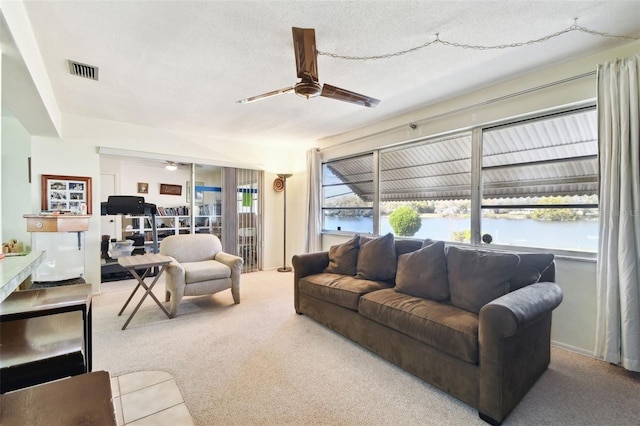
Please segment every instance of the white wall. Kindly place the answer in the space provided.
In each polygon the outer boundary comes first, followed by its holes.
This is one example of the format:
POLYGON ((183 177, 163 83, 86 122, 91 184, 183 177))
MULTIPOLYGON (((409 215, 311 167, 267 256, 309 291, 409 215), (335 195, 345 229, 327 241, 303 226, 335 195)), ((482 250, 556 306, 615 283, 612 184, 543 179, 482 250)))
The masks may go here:
MULTIPOLYGON (((98 292, 101 279, 100 260, 100 201, 99 197, 100 161, 99 156, 94 146, 64 142, 56 138, 48 138, 33 136, 31 139, 32 165, 33 181, 30 188, 31 201, 29 210, 24 213, 37 214, 41 211, 41 189, 40 174, 90 177, 92 181, 92 216, 89 221, 89 229, 85 234, 85 281, 93 285, 94 292, 98 292)), ((6 200, 4 191, 2 195, 6 200)))
POLYGON ((24 208, 30 204, 30 190, 28 160, 31 152, 31 136, 16 118, 10 117, 2 117, 1 133, 2 147, 2 161, 1 165, 2 175, 2 207, 1 211, 2 223, 2 241, 6 242, 11 239, 15 239, 31 247, 31 237, 26 228, 26 221, 22 216, 30 212, 24 208))

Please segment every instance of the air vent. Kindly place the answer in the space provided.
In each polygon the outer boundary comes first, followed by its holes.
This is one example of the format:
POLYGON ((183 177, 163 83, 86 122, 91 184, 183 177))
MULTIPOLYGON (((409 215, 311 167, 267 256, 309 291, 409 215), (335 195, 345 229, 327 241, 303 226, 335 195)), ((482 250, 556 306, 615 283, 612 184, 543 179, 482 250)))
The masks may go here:
POLYGON ((76 62, 68 59, 69 70, 70 74, 77 76, 94 80, 98 81, 98 67, 93 66, 76 62))

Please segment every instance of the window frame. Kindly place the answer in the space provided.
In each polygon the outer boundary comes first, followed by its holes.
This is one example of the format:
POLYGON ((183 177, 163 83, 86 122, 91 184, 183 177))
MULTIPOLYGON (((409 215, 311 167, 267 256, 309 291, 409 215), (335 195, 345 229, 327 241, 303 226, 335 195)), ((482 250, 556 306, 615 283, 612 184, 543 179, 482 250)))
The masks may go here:
MULTIPOLYGON (((496 206, 484 206, 482 197, 483 163, 483 157, 482 144, 483 132, 503 127, 520 125, 523 123, 537 121, 559 116, 590 110, 598 110, 594 99, 580 103, 546 110, 503 119, 477 125, 468 128, 460 129, 409 141, 392 143, 371 151, 362 152, 347 156, 322 160, 323 171, 325 164, 350 158, 366 155, 373 155, 374 160, 373 175, 374 194, 373 211, 374 224, 373 231, 374 235, 379 235, 380 229, 380 162, 379 155, 386 150, 395 149, 436 140, 471 131, 471 180, 469 184, 471 188, 470 213, 471 239, 470 243, 448 242, 452 245, 479 247, 490 250, 505 251, 553 252, 556 256, 575 259, 591 260, 596 258, 597 252, 580 251, 497 244, 493 243, 489 245, 482 242, 481 237, 481 231, 482 211, 496 206)), ((582 204, 536 204, 534 208, 599 208, 599 202, 582 204)), ((324 229, 324 171, 320 177, 323 190, 323 204, 320 212, 323 216, 323 225, 322 234, 356 234, 351 231, 336 231, 324 229)), ((523 205, 515 205, 510 207, 523 208, 523 205)))

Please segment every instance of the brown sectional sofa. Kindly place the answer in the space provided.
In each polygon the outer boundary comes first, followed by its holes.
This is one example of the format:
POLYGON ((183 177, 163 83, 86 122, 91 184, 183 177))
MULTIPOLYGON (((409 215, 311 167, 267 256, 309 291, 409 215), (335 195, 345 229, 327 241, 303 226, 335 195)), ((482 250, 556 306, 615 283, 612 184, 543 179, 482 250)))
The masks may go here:
POLYGON ((429 240, 397 239, 390 234, 374 239, 358 236, 327 251, 294 256, 294 305, 297 313, 306 315, 336 331, 395 364, 477 409, 481 418, 492 424, 500 424, 546 369, 550 361, 550 335, 552 310, 562 301, 562 293, 555 281, 555 265, 552 254, 518 254, 458 248, 429 240))

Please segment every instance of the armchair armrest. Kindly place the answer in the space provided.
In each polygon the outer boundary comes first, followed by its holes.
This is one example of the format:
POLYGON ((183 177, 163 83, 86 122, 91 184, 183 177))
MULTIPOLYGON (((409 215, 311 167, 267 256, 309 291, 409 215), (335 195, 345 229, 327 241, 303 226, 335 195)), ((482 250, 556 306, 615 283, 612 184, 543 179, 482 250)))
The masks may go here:
POLYGON ((298 286, 300 279, 301 279, 307 276, 323 272, 329 263, 329 258, 328 251, 324 251, 322 252, 306 253, 304 254, 294 255, 292 259, 292 263, 294 271, 294 305, 295 309, 299 314, 299 293, 298 286))
POLYGON ((233 299, 236 304, 240 303, 240 278, 242 271, 244 262, 243 258, 235 255, 230 254, 225 252, 220 251, 215 254, 214 259, 215 260, 228 266, 231 270, 231 288, 233 299))
POLYGON ((222 263, 230 267, 232 271, 236 271, 240 272, 242 270, 243 262, 244 262, 243 258, 224 252, 220 251, 214 256, 214 260, 222 263))
POLYGON ((478 409, 481 418, 491 423, 500 423, 523 397, 548 366, 550 361, 550 343, 552 310, 562 302, 562 291, 555 282, 540 282, 525 287, 505 295, 485 305, 479 313, 479 327, 480 373, 478 403, 478 409))
POLYGON ((171 275, 174 277, 184 277, 185 273, 185 271, 182 265, 174 258, 170 256, 172 260, 170 264, 168 265, 166 270, 166 274, 171 275))

